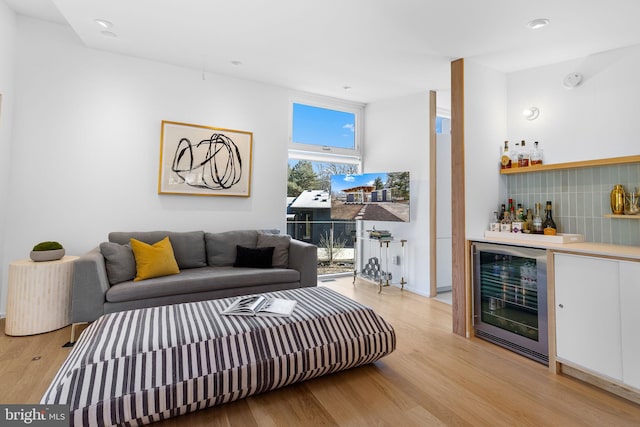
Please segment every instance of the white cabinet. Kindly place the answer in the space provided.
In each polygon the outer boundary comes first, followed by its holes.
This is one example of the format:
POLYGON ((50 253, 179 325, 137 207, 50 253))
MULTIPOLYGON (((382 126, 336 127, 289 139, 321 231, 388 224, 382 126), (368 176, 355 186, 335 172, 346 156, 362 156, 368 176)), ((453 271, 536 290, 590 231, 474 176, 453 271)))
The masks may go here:
POLYGON ((557 357, 620 381, 622 380, 622 371, 619 280, 619 261, 591 257, 562 254, 554 254, 555 280, 556 344, 557 357))
POLYGON ((554 253, 555 280, 556 352, 558 360, 582 367, 594 373, 605 376, 625 385, 640 389, 640 335, 637 330, 640 322, 640 262, 554 253))
POLYGON ((620 313, 621 319, 622 352, 623 374, 623 382, 636 388, 640 389, 640 333, 637 331, 640 326, 640 262, 636 262, 620 261, 620 295, 621 309, 620 313))

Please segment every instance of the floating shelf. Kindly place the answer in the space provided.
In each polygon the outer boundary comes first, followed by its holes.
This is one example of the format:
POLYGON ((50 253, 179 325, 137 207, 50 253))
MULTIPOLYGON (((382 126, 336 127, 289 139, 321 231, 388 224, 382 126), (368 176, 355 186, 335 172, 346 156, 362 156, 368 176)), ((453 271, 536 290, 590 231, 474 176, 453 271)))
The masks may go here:
POLYGON ((611 214, 605 214, 604 217, 606 218, 625 219, 631 219, 640 220, 640 215, 629 215, 611 214))
POLYGON ((640 155, 636 156, 630 156, 592 160, 572 162, 551 164, 545 164, 537 166, 533 166, 509 169, 500 169, 500 174, 505 175, 538 172, 579 168, 612 165, 632 163, 640 162, 640 155))

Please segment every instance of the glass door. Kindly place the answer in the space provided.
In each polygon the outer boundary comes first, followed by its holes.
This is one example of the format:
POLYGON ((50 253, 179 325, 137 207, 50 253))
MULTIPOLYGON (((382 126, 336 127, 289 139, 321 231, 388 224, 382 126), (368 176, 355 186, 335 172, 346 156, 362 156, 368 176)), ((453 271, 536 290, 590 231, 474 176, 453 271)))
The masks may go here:
POLYGON ((474 324, 477 335, 508 347, 516 347, 522 354, 533 352, 536 359, 548 359, 546 293, 546 254, 544 250, 503 245, 473 244, 474 273, 473 279, 474 293, 474 324))
POLYGON ((537 272, 536 260, 512 255, 500 255, 487 252, 480 252, 480 273, 481 321, 509 331, 536 341, 539 339, 538 305, 537 272))

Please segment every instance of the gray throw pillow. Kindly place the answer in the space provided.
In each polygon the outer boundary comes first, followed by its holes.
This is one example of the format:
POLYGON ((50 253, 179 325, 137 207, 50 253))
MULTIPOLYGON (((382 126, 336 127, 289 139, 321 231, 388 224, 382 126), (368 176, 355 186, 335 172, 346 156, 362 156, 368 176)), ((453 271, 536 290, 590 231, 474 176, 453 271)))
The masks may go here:
POLYGON ((226 232, 214 233, 205 233, 205 237, 207 260, 209 266, 231 266, 235 264, 237 251, 236 246, 239 245, 248 248, 256 248, 258 234, 258 230, 235 230, 226 232))
POLYGON ((291 236, 287 235, 280 235, 264 233, 259 233, 256 247, 261 248, 274 247, 272 266, 279 268, 288 268, 288 256, 291 236))
POLYGON ((104 242, 100 244, 100 250, 105 260, 106 271, 109 282, 112 285, 123 282, 133 280, 136 275, 136 265, 134 256, 131 248, 129 244, 122 245, 110 242, 104 242))

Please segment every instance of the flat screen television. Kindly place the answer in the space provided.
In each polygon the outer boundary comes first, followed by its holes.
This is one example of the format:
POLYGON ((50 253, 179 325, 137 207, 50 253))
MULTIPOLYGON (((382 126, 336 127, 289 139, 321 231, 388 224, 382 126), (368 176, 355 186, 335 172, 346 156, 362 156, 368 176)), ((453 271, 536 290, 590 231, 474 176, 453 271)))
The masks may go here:
POLYGON ((410 218, 410 183, 409 172, 386 172, 382 173, 348 174, 331 175, 331 220, 359 220, 409 222, 410 218))

